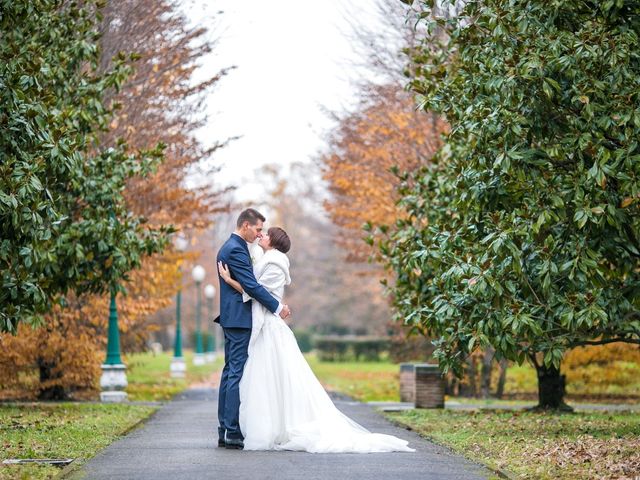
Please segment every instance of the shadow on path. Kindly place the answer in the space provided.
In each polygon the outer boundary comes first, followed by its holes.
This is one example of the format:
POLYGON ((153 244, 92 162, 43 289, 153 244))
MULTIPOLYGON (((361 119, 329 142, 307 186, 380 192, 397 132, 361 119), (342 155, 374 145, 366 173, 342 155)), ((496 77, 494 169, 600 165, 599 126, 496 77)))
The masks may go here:
POLYGON ((334 399, 338 409, 373 432, 392 434, 407 440, 417 451, 413 453, 339 454, 311 454, 303 452, 257 452, 228 450, 217 447, 217 390, 202 388, 187 390, 159 410, 145 425, 108 447, 67 478, 104 479, 205 479, 260 480, 264 479, 285 480, 338 480, 342 479, 375 480, 398 479, 407 480, 456 479, 483 479, 491 476, 491 472, 420 437, 416 434, 393 425, 368 405, 338 397, 334 399))

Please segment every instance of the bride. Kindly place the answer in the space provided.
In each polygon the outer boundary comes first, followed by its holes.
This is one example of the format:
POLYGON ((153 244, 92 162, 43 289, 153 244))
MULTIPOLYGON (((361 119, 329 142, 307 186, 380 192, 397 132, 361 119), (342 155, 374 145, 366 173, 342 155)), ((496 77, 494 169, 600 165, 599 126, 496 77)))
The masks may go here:
MULTIPOLYGON (((344 415, 337 409, 313 373, 301 352, 292 331, 280 317, 271 313, 258 302, 252 302, 252 331, 248 351, 248 357, 240 384, 240 428, 244 432, 244 450, 294 450, 318 453, 361 453, 403 451, 415 451, 407 446, 408 442, 389 435, 372 433, 344 415)), ((291 241, 285 231, 273 226, 258 242, 265 255, 253 265, 256 278, 277 300, 282 300, 285 286, 290 284, 288 253, 291 241)), ((218 267, 223 280, 241 293, 241 285, 231 277, 227 266, 219 262, 218 267)), ((244 300, 248 301, 250 297, 243 293, 244 300)))

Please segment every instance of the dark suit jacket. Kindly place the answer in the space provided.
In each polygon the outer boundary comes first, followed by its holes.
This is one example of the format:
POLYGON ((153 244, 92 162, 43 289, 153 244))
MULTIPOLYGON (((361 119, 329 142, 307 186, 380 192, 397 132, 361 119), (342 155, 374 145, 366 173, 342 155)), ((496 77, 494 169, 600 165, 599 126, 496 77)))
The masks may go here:
MULTIPOLYGON (((256 301, 258 301, 274 314, 280 304, 267 290, 258 283, 253 272, 253 267, 247 243, 238 235, 232 234, 218 252, 217 260, 228 266, 232 277, 240 283, 244 291, 256 301)), ((251 302, 244 302, 241 294, 219 277, 220 293, 220 315, 215 321, 225 328, 252 328, 251 302)))

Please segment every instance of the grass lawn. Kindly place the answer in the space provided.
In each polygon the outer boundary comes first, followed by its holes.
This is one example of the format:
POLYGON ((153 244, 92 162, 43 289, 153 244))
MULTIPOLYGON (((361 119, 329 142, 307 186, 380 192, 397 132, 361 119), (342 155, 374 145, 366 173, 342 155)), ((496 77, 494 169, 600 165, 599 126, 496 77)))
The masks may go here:
POLYGON ((187 370, 185 378, 170 378, 170 365, 172 357, 172 352, 163 352, 155 355, 149 352, 134 354, 126 356, 125 361, 127 365, 127 377, 129 384, 126 390, 131 401, 167 400, 194 383, 206 382, 213 379, 214 374, 221 369, 223 364, 223 356, 219 355, 214 363, 206 364, 202 366, 192 366, 193 352, 189 351, 184 351, 187 370))
MULTIPOLYGON (((75 403, 30 403, 15 405, 0 405, 0 460, 12 458, 75 458, 78 463, 92 457, 154 411, 158 407, 125 404, 75 403)), ((187 368, 186 378, 178 379, 170 377, 171 352, 157 354, 149 353, 134 354, 126 356, 129 401, 150 401, 167 400, 192 384, 214 382, 216 372, 222 368, 223 360, 220 356, 215 362, 197 367, 192 366, 193 352, 184 351, 187 368)), ((0 480, 13 479, 38 479, 51 478, 60 472, 59 467, 43 465, 0 465, 0 480)))
POLYGON ((399 401, 399 369, 398 365, 386 362, 320 362, 314 354, 307 354, 306 357, 313 371, 325 388, 329 390, 346 394, 360 401, 399 401))
POLYGON ((561 414, 497 411, 414 410, 387 414, 391 419, 478 462, 506 472, 517 478, 558 479, 635 478, 640 475, 640 413, 585 413, 561 414))
MULTIPOLYGON (((0 461, 11 458, 75 458, 80 464, 111 443, 137 423, 155 411, 155 407, 120 404, 76 403, 61 403, 55 404, 33 403, 14 406, 8 404, 0 406, 0 461)), ((43 465, 0 465, 0 479, 40 479, 51 478, 60 472, 59 467, 43 465)))
MULTIPOLYGON (((374 362, 320 362, 312 352, 305 355, 311 367, 325 388, 349 395, 360 401, 399 401, 399 366, 386 361, 374 362)), ((567 383, 567 398, 570 402, 611 403, 638 401, 640 389, 640 363, 625 367, 634 374, 629 377, 636 380, 632 383, 622 386, 598 384, 581 382, 575 372, 571 375, 574 380, 567 383)), ((508 368, 505 387, 506 400, 501 403, 526 404, 537 401, 537 379, 535 370, 529 365, 513 365, 508 368), (519 402, 514 399, 524 399, 527 401, 519 402)), ((600 369, 591 373, 592 377, 598 378, 605 375, 605 367, 592 365, 591 369, 600 369)), ((469 399, 474 403, 479 403, 479 399, 469 399)), ((454 398, 463 402, 467 400, 454 398)))

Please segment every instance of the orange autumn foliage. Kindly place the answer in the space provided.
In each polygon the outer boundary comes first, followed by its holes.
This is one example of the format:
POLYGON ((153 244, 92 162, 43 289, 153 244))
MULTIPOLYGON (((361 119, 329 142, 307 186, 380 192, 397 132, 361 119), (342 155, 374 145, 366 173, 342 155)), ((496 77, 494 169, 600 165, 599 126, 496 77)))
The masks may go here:
MULTIPOLYGON (((50 399, 67 397, 77 399, 92 398, 99 390, 100 366, 105 357, 108 314, 108 297, 92 296, 88 295, 78 298, 71 295, 66 298, 66 307, 56 306, 47 316, 47 321, 41 329, 22 326, 16 336, 0 335, 0 399, 50 399)), ((148 259, 146 266, 153 270, 151 274, 143 269, 134 273, 126 294, 117 296, 122 351, 136 351, 143 345, 152 326, 146 323, 146 317, 169 304, 181 278, 176 267, 182 263, 181 256, 174 252, 169 252, 160 257, 148 259), (147 278, 141 281, 141 276, 147 274, 147 278)))
POLYGON ((70 309, 56 305, 48 315, 46 324, 38 329, 33 329, 29 326, 21 325, 16 336, 0 335, 0 399, 53 399, 63 397, 82 398, 96 390, 100 372, 100 362, 104 359, 98 335, 104 336, 103 329, 93 322, 104 317, 104 313, 97 317, 78 300, 70 297, 69 302, 70 309))
MULTIPOLYGON (((637 365, 640 365, 640 346, 624 343, 612 343, 607 345, 578 347, 565 354, 563 361, 563 371, 569 385, 580 384, 586 385, 604 390, 609 386, 628 387, 637 382, 637 365), (636 368, 630 368, 635 364, 636 368)), ((636 395, 640 395, 639 391, 636 395)))
POLYGON ((393 85, 371 87, 355 111, 339 119, 339 125, 329 138, 329 151, 323 156, 324 176, 332 195, 331 199, 325 202, 325 207, 334 223, 343 229, 341 240, 348 251, 350 260, 364 261, 372 252, 362 240, 362 227, 367 222, 376 225, 392 225, 401 214, 396 204, 398 197, 396 190, 399 180, 390 170, 395 166, 400 172, 412 171, 427 162, 440 145, 440 134, 446 129, 446 123, 435 117, 415 110, 413 97, 393 85))

